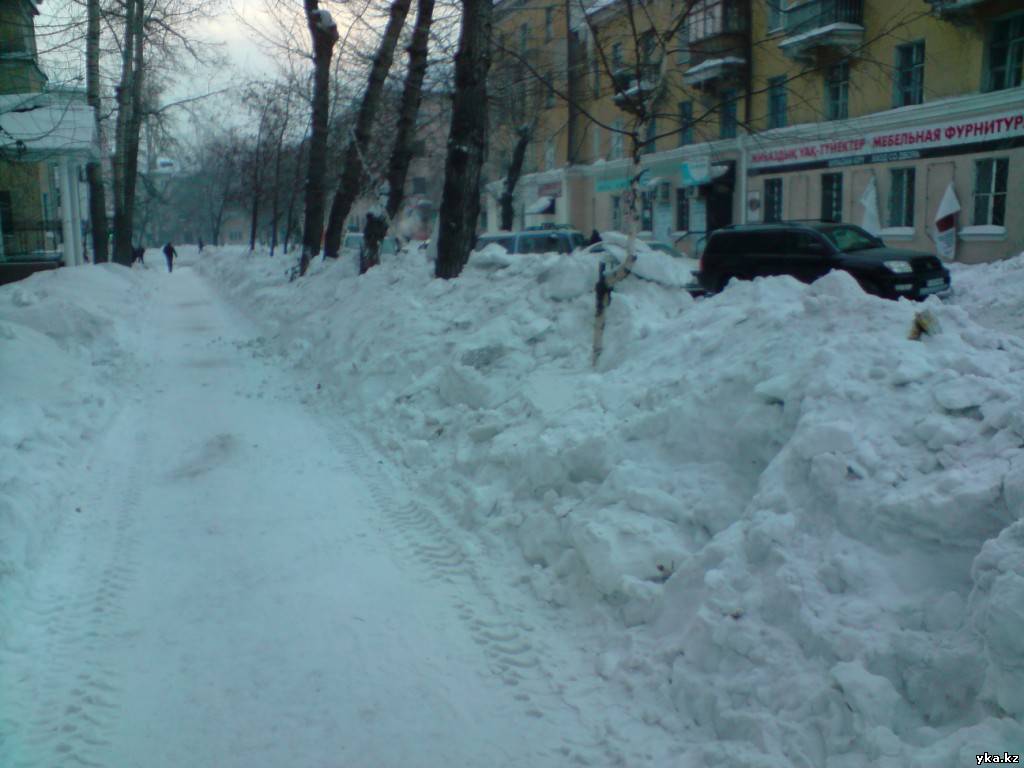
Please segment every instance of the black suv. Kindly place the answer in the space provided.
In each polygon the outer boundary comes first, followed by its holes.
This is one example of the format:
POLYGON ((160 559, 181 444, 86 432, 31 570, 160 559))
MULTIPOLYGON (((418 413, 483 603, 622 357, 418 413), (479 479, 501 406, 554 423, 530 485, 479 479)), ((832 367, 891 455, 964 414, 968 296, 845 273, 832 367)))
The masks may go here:
POLYGON ((950 287, 950 274, 935 255, 886 247, 883 241, 857 226, 839 223, 781 223, 777 224, 731 226, 710 233, 697 276, 700 287, 711 293, 721 291, 731 278, 750 279, 761 276, 789 275, 809 284, 836 268, 850 273, 866 292, 885 298, 923 299, 929 295, 947 292, 950 287))

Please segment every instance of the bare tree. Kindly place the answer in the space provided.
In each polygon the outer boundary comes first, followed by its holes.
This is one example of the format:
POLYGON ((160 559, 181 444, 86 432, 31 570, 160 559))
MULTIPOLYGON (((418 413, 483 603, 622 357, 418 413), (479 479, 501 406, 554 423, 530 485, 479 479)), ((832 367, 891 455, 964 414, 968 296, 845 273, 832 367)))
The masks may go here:
POLYGON ((330 64, 334 47, 339 38, 337 26, 328 11, 318 8, 318 0, 305 0, 307 23, 313 44, 314 82, 311 126, 305 194, 305 215, 303 231, 303 243, 299 266, 299 275, 305 275, 312 258, 319 252, 323 228, 328 130, 330 86, 330 64))
POLYGON ((480 177, 486 149, 487 105, 487 77, 491 59, 490 49, 493 8, 492 0, 463 0, 463 18, 455 64, 455 88, 447 152, 444 187, 438 225, 437 256, 434 275, 445 279, 458 277, 468 260, 474 241, 480 206, 480 177))
POLYGON ((408 51, 408 66, 399 111, 396 135, 387 174, 388 196, 382 216, 372 212, 367 217, 360 268, 361 273, 379 263, 380 244, 389 226, 401 208, 409 165, 412 158, 418 112, 421 100, 423 83, 427 68, 428 44, 434 9, 434 0, 418 0, 416 21, 408 51))
POLYGON ((337 258, 339 252, 343 227, 353 204, 361 190, 367 149, 370 143, 371 133, 384 89, 385 81, 392 64, 399 37, 411 4, 411 0, 394 0, 390 7, 389 19, 375 55, 352 135, 347 142, 342 174, 331 208, 324 240, 324 258, 337 258))
MULTIPOLYGON (((87 0, 86 75, 88 104, 93 109, 97 141, 102 149, 104 147, 100 74, 99 62, 100 58, 100 49, 101 17, 99 0, 87 0)), ((86 171, 90 193, 90 218, 92 233, 94 263, 103 263, 109 261, 108 244, 108 228, 106 208, 106 196, 103 176, 102 157, 88 163, 86 171)))

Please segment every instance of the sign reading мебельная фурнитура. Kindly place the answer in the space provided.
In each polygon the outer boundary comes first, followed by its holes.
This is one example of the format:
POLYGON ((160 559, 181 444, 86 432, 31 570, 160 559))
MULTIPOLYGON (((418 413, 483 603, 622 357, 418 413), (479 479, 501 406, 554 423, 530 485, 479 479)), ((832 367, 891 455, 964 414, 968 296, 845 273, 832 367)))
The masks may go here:
POLYGON ((1024 138, 1024 113, 1009 113, 990 117, 968 119, 918 128, 901 129, 872 133, 859 137, 839 138, 759 149, 751 153, 749 167, 753 169, 809 163, 848 160, 854 162, 861 157, 909 150, 928 151, 1003 139, 1024 138))

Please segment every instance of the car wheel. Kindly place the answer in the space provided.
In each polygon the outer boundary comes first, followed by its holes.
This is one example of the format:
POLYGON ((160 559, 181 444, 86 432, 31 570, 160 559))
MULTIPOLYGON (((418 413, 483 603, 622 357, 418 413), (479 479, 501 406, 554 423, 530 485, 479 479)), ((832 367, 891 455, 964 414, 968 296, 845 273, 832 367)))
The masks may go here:
POLYGON ((873 296, 880 297, 882 296, 881 288, 876 282, 868 280, 859 280, 858 282, 863 291, 868 294, 873 296))

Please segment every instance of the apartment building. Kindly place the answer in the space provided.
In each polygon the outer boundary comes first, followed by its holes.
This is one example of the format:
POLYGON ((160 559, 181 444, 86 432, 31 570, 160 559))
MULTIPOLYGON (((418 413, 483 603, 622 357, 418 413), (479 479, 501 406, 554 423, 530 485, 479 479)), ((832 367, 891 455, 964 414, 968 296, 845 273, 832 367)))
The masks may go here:
POLYGON ((80 91, 52 87, 39 65, 34 26, 38 3, 31 0, 9 0, 0 4, 0 260, 23 260, 37 258, 41 252, 62 250, 67 264, 81 263, 85 252, 84 222, 88 217, 88 206, 83 200, 85 186, 81 182, 84 164, 97 154, 93 114, 80 91))
MULTIPOLYGON (((635 116, 620 108, 623 91, 648 85, 659 89, 652 118, 643 123, 643 195, 640 227, 693 251, 710 230, 727 224, 788 219, 827 219, 863 223, 894 244, 933 250, 934 225, 942 200, 957 202, 955 259, 971 262, 1001 258, 1024 251, 1024 220, 1008 214, 1024 201, 1024 7, 1019 0, 702 0, 652 0, 629 11, 621 0, 597 0, 584 9, 564 5, 565 38, 532 36, 536 48, 564 53, 565 90, 574 97, 536 105, 542 115, 531 151, 535 165, 522 179, 519 197, 522 210, 546 210, 543 199, 557 184, 563 196, 549 217, 584 230, 622 227, 622 194, 629 181, 629 137, 617 132, 635 126, 635 116)), ((504 0, 495 23, 500 34, 547 11, 534 0, 504 0)), ((492 142, 492 152, 502 157, 506 148, 492 142)))

